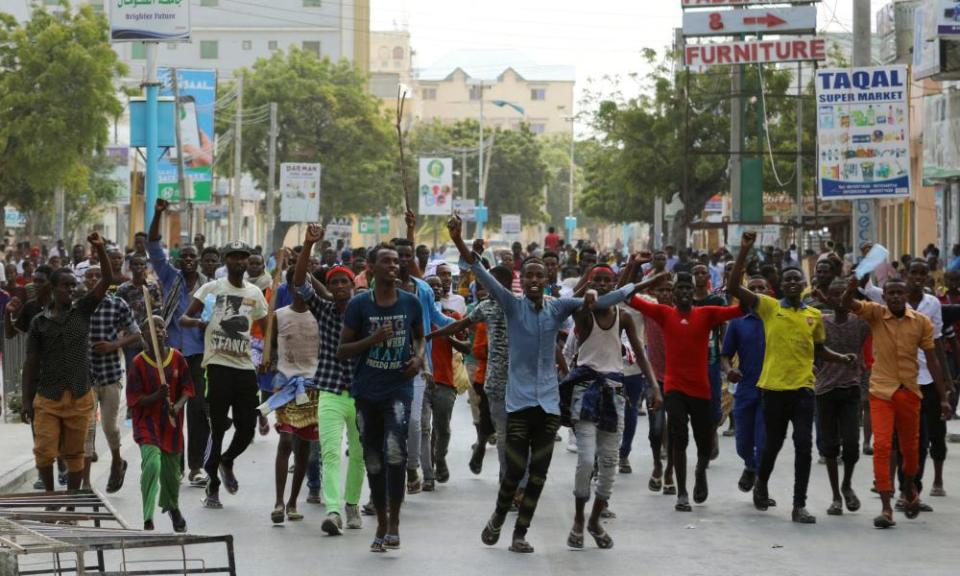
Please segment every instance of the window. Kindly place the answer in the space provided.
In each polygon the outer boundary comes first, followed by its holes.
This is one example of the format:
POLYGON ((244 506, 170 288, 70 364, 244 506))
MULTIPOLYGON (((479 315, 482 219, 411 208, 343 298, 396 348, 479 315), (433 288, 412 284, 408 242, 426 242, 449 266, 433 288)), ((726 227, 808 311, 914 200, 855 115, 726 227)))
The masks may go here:
POLYGON ((474 85, 469 87, 469 100, 480 100, 482 92, 482 87, 478 85, 474 85))
POLYGON ((205 7, 214 7, 218 6, 218 0, 201 0, 200 2, 200 6, 205 7))
POLYGON ((277 50, 278 48, 278 42, 275 40, 270 40, 272 41, 268 41, 268 49, 272 51, 277 50))
POLYGON ((436 100, 437 94, 437 88, 424 88, 422 91, 422 100, 436 100))
POLYGON ((318 8, 322 6, 322 4, 321 0, 303 0, 303 7, 309 7, 318 8))
POLYGON ((243 40, 242 43, 242 49, 245 50, 251 50, 252 48, 252 41, 250 40, 243 40))
POLYGON ((546 128, 544 123, 530 123, 530 131, 535 134, 544 134, 546 128))
POLYGON ((131 55, 132 59, 138 60, 142 60, 146 59, 146 52, 144 43, 139 41, 131 44, 131 55))
POLYGON ((319 59, 321 51, 321 41, 303 41, 302 45, 302 49, 306 52, 316 55, 319 59))
POLYGON ((546 99, 546 90, 543 88, 536 88, 531 90, 531 100, 538 101, 542 101, 546 99))
POLYGON ((218 59, 218 41, 201 40, 200 43, 200 59, 218 59))
POLYGON ((392 56, 394 60, 401 60, 404 58, 405 52, 402 47, 397 46, 393 48, 393 56, 392 56))

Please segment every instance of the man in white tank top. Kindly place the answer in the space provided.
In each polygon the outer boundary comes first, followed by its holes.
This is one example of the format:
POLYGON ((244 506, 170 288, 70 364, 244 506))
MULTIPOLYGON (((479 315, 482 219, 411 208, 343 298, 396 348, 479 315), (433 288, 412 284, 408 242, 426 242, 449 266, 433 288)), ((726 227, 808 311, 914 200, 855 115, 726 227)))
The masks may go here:
MULTIPOLYGON (((606 508, 617 472, 626 400, 623 389, 623 360, 620 335, 625 332, 638 364, 651 382, 655 380, 634 323, 627 313, 617 308, 600 310, 581 310, 574 314, 576 336, 579 344, 575 367, 561 386, 561 396, 569 399, 570 420, 576 436, 578 460, 575 476, 575 519, 566 544, 572 548, 582 548, 586 503, 590 500, 591 476, 596 462, 598 470, 594 504, 586 528, 600 549, 613 548, 613 540, 600 524, 601 513, 606 508)), ((609 266, 601 265, 589 271, 587 287, 601 295, 609 293, 616 286, 616 275, 609 266)), ((655 410, 661 402, 659 390, 650 386, 650 405, 655 410)))

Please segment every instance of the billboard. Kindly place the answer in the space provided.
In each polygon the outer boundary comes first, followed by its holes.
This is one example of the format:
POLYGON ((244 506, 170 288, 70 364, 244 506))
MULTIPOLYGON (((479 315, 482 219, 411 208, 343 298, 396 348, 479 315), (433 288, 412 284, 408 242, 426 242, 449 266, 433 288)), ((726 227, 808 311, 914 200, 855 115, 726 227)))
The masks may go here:
POLYGON ((684 59, 687 67, 698 69, 719 65, 733 65, 826 60, 826 39, 818 37, 785 37, 785 38, 719 43, 689 44, 684 49, 684 59))
POLYGON ((106 146, 106 156, 109 158, 112 169, 109 181, 116 182, 116 196, 115 203, 121 205, 129 205, 131 196, 129 156, 130 147, 125 146, 116 145, 106 146))
POLYGON ((818 189, 823 200, 906 197, 910 192, 909 105, 908 70, 906 66, 884 66, 878 67, 818 70, 816 81, 818 124, 818 189))
POLYGON ((420 215, 451 215, 453 203, 452 190, 453 163, 451 158, 419 158, 419 182, 418 195, 419 199, 418 210, 420 215))
POLYGON ((758 34, 811 33, 816 30, 817 7, 811 5, 759 10, 708 10, 688 11, 683 13, 683 35, 687 37, 694 36, 728 36, 744 34, 758 34))
POLYGON ((109 12, 110 38, 112 42, 133 41, 164 41, 189 40, 191 31, 189 0, 109 0, 109 12))
MULTIPOLYGON (((177 78, 180 101, 180 115, 181 145, 184 155, 185 178, 192 184, 192 194, 188 193, 186 199, 194 203, 210 203, 212 196, 212 176, 215 102, 216 98, 217 78, 215 70, 190 69, 177 69, 177 78)), ((181 197, 178 178, 178 167, 175 148, 169 148, 161 157, 158 167, 158 197, 179 203, 181 197)), ((159 68, 158 75, 161 85, 160 95, 173 97, 174 93, 170 68, 159 68)))
POLYGON ((320 195, 321 165, 314 163, 281 163, 280 168, 281 222, 313 222, 318 219, 320 210, 320 195))

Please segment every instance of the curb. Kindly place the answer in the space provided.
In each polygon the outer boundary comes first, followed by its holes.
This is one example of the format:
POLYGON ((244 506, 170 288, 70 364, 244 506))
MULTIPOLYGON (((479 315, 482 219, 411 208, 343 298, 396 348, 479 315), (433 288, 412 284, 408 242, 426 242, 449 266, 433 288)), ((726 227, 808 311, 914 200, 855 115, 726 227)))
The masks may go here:
POLYGON ((32 456, 11 470, 0 475, 0 494, 7 494, 20 492, 24 486, 32 483, 36 476, 36 471, 35 462, 32 456))

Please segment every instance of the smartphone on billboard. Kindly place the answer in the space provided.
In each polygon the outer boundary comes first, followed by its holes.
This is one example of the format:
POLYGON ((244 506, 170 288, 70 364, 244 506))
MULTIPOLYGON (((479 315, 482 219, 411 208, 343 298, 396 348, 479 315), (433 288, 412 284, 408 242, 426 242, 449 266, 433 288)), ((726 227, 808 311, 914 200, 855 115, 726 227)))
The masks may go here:
MULTIPOLYGON (((196 150, 200 150, 201 147, 197 114, 196 103, 193 96, 181 96, 179 109, 180 133, 180 144, 181 148, 185 149, 189 146, 196 150)), ((176 149, 172 149, 170 154, 171 158, 176 159, 177 155, 176 149)), ((191 159, 190 154, 186 153, 184 157, 185 162, 189 163, 191 159)))

